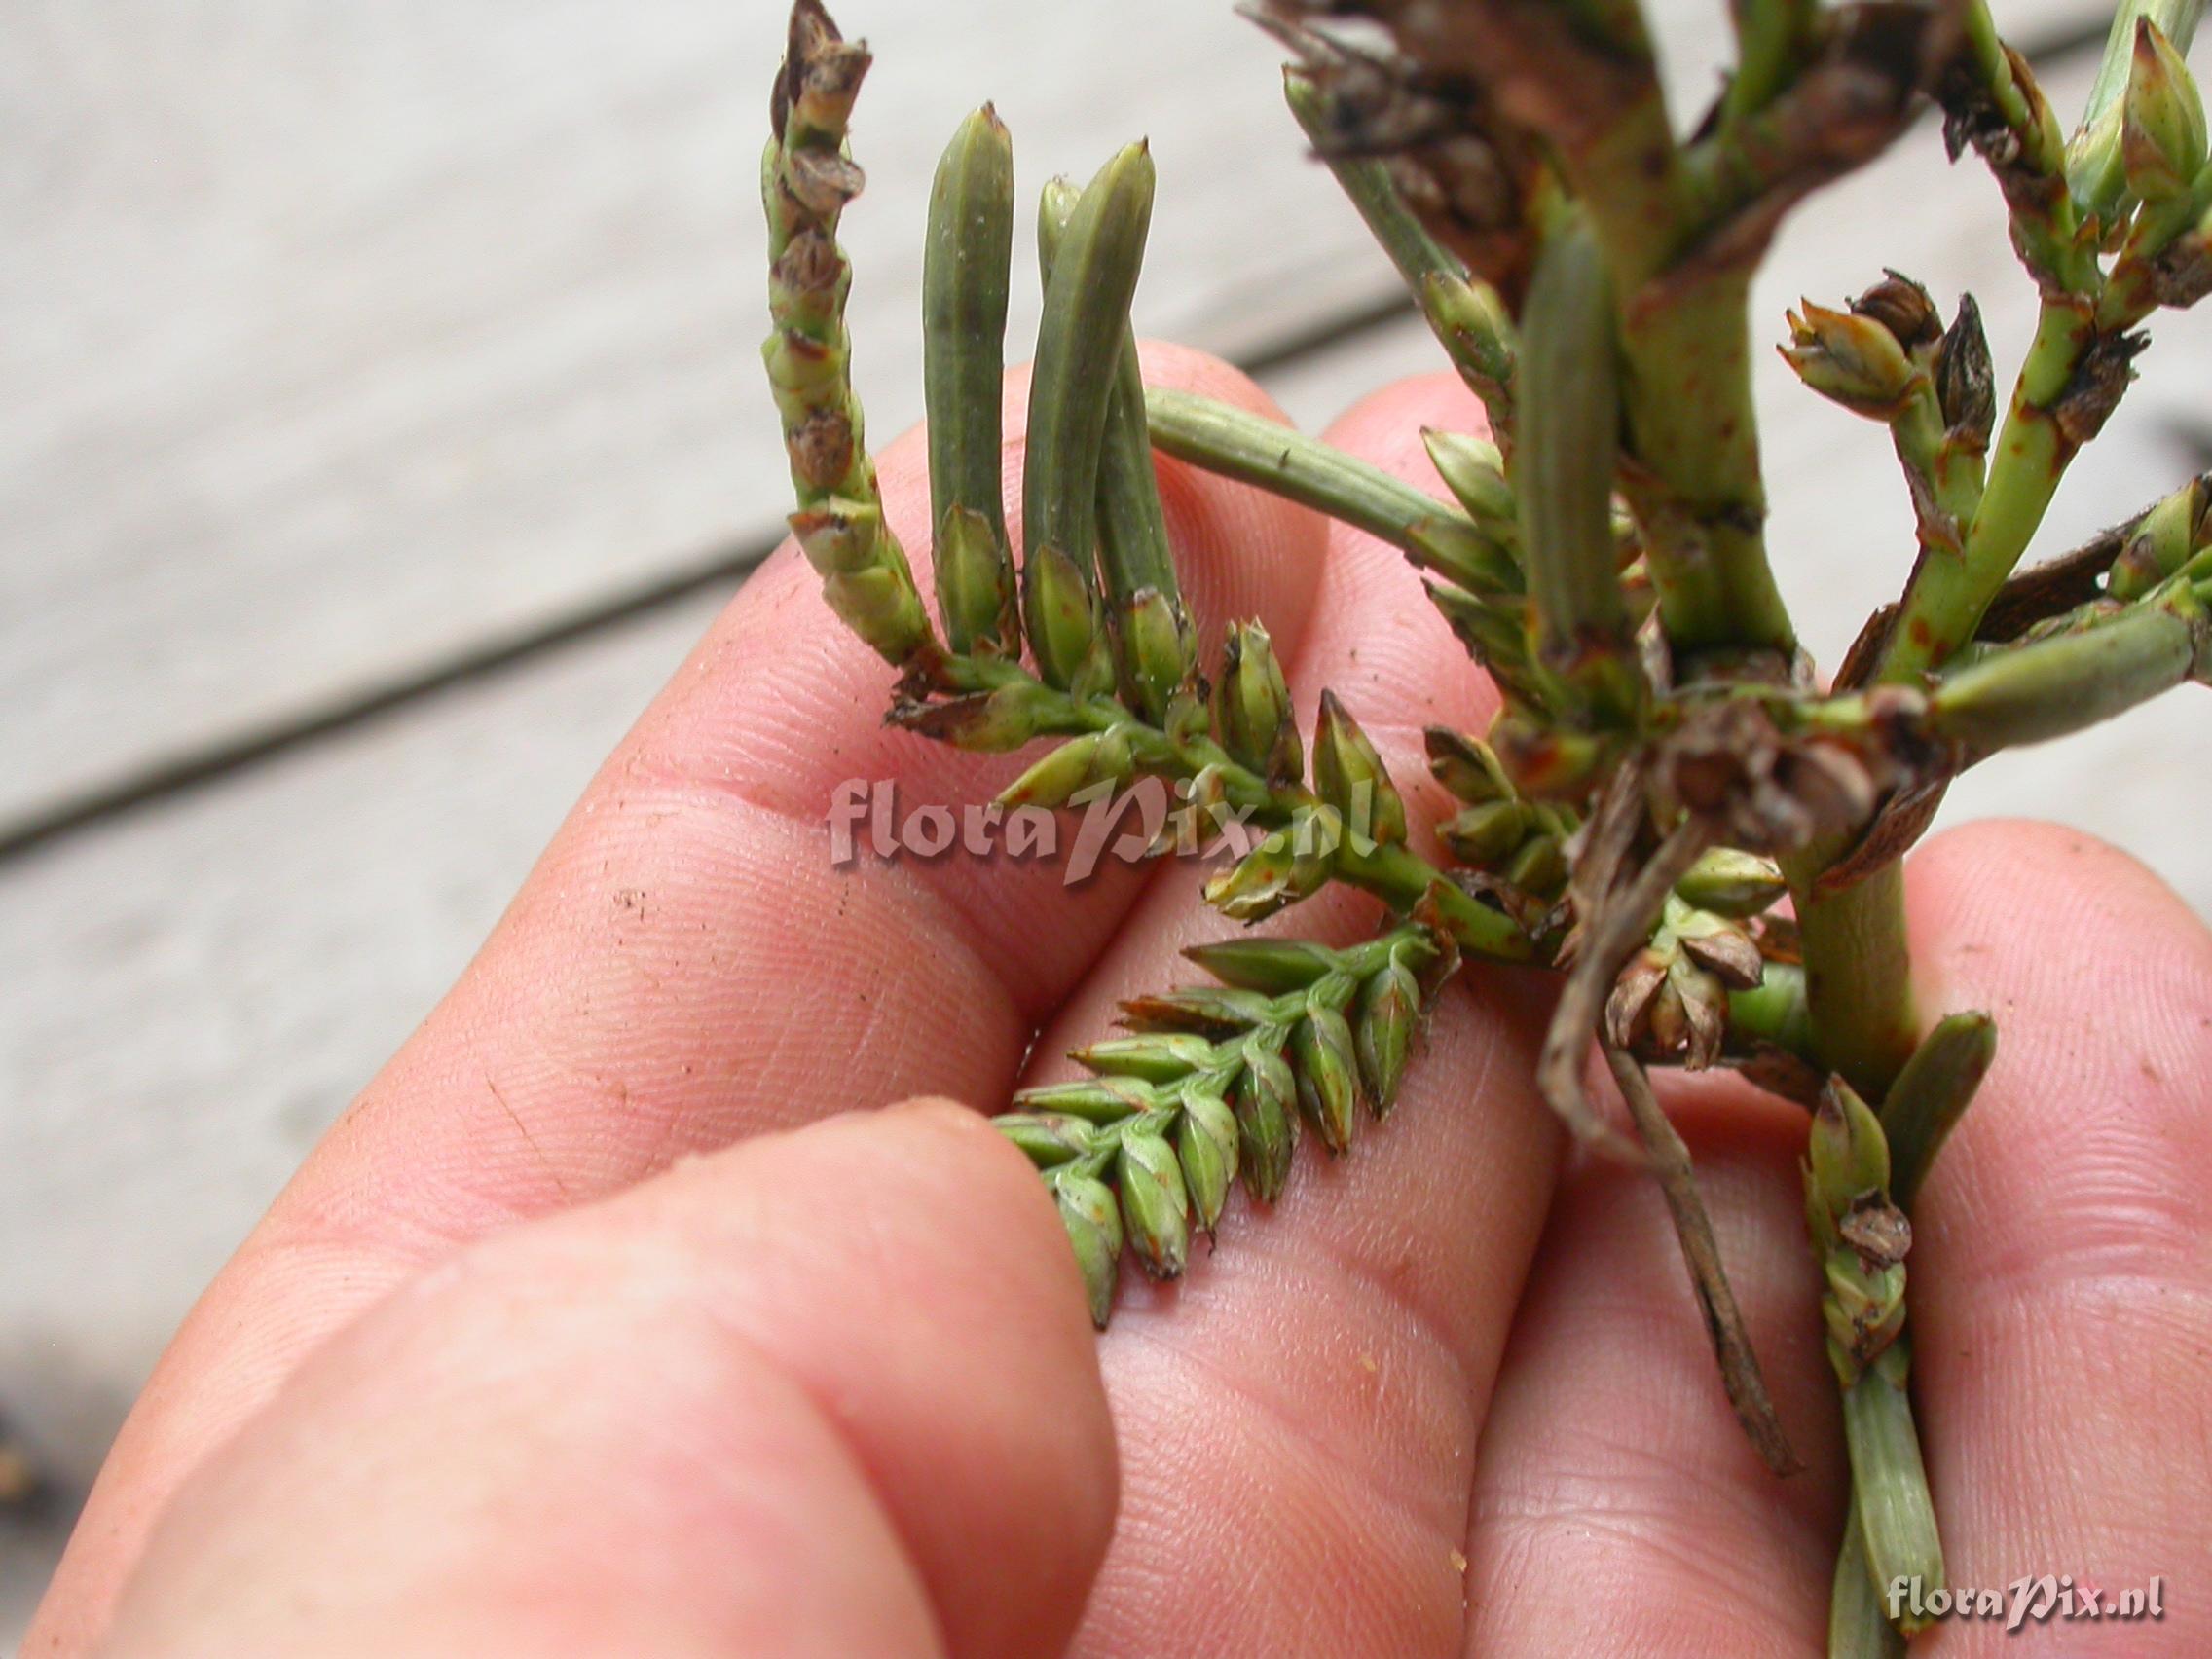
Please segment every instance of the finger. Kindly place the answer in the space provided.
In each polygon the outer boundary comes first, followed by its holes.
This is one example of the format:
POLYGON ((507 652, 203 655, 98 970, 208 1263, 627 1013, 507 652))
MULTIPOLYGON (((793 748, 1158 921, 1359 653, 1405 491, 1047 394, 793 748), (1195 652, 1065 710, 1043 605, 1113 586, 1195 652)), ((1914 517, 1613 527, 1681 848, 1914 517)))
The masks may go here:
POLYGON ((1469 1519, 1469 1655, 1619 1651, 1793 1656, 1822 1651, 1844 1483, 1835 1392, 1813 1309, 1822 1290, 1805 1237, 1797 1162, 1806 1139, 1805 1113, 1734 1084, 1667 1088, 1669 1111, 1690 1148, 1724 1264, 1781 1420, 1806 1469, 1781 1480, 1768 1471, 1729 1409, 1661 1194, 1646 1177, 1593 1160, 1566 1177, 1513 1331, 1484 1438, 1469 1519))
MULTIPOLYGON (((1996 1588, 2046 1574, 2098 1590, 2108 1613, 2121 1592, 2165 1577, 2168 1612, 2160 1624, 2058 1621, 2050 1637, 2080 1653, 2212 1652, 2212 1605, 2182 1588, 2212 1579, 2212 1537, 2204 1527, 2204 1493, 2212 1488, 2212 1419, 2205 1415, 2212 1317, 2212 935, 2157 877, 2126 857, 2068 829, 1983 825, 1936 840, 1910 869, 1914 922, 1930 943, 1916 964, 1927 1008, 1988 1010, 1999 1022, 1998 1059, 1917 1204, 1910 1294, 1928 1461, 1952 1584, 1996 1588)), ((2014 1651, 1998 1619, 1943 1628, 1937 1652, 2014 1651)))
MULTIPOLYGON (((313 1344, 421 1267, 487 1230, 613 1191, 682 1154, 806 1119, 829 1105, 864 1105, 928 1091, 988 1102, 1010 1088, 1036 1022, 1118 926, 1142 878, 1110 864, 1096 881, 1070 890, 1054 862, 963 857, 832 866, 826 808, 842 779, 890 780, 902 808, 985 800, 1014 771, 1008 757, 974 756, 882 728, 891 671, 845 633, 819 599, 816 578, 789 546, 753 578, 594 781, 469 972, 319 1147, 186 1323, 113 1449, 44 1607, 42 1634, 92 1631, 148 1521, 179 1475, 260 1402, 313 1344)), ((1200 618, 1259 612, 1292 645, 1302 636, 1322 539, 1312 515, 1163 461, 1160 469, 1170 531, 1200 618)), ((886 452, 881 470, 887 512, 929 587, 926 453, 912 433, 886 452)), ((1271 411, 1257 387, 1213 358, 1164 346, 1146 356, 1158 380, 1271 411)), ((1007 387, 1008 470, 1018 477, 1026 378, 1017 371, 1007 387)))
POLYGON ((508 1232, 419 1280, 328 1345, 181 1494, 126 1596, 113 1641, 117 1653, 870 1654, 1009 1659, 1056 1650, 1072 1627, 1111 1524, 1115 1458, 1090 1332, 1056 1219, 1026 1163, 970 1110, 941 1103, 865 1119, 849 1117, 695 1161, 613 1199, 508 1232))
MULTIPOLYGON (((1907 866, 1918 990, 1930 1017, 1978 1006, 1998 1016, 2001 1058, 1918 1201, 1910 1285, 1915 1385, 1953 1582, 2003 1585, 2026 1573, 2074 1571, 2116 1586, 2209 1566, 2198 1515, 2212 1444, 2200 1421, 2177 1435, 2147 1428, 2199 1395, 2208 1330, 2203 1185, 2212 1168, 2201 1085, 2212 1008, 2212 952, 2201 927, 2140 868, 2066 830, 1981 826, 1935 840, 1907 866)), ((1619 1177, 1597 1171, 1568 1182, 1513 1340, 1484 1450, 1470 1551, 1478 1583, 1472 1650, 1551 1652, 1562 1642, 1710 1626, 1725 1652, 1800 1652, 1820 1639, 1846 1485, 1810 1307, 1816 1295, 1791 1161, 1803 1146, 1803 1119, 1746 1113, 1710 1089, 1683 1089, 1677 1100, 1717 1224, 1734 1211, 1741 1243, 1721 1242, 1787 1427, 1810 1468, 1780 1486, 1758 1468, 1723 1406, 1685 1290, 1677 1283, 1671 1319, 1630 1313, 1620 1286, 1677 1273, 1656 1196, 1592 1194, 1619 1177), (1745 1584, 1759 1584, 1757 1618, 1743 1617, 1745 1584)), ((1946 1636, 1988 1640, 1980 1624, 1946 1636)))
MULTIPOLYGON (((1233 1199, 1218 1255, 1201 1250, 1177 1287, 1147 1289, 1131 1269, 1103 1349, 1124 1461, 1124 1517, 1077 1644, 1078 1653, 1295 1653, 1423 1655, 1456 1649, 1462 1621, 1459 1564, 1471 1463, 1490 1378, 1550 1189, 1558 1137, 1530 1084, 1544 997, 1533 977, 1474 971, 1446 991, 1394 1114, 1335 1163, 1309 1143, 1272 1214, 1233 1199)), ((1399 557, 1365 536, 1335 529, 1309 641, 1289 668, 1309 707, 1322 685, 1335 687, 1377 742, 1418 818, 1442 809, 1420 762, 1418 722, 1434 718, 1480 728, 1493 698, 1399 557)), ((1039 1044, 1047 1055, 1108 1030, 1116 999, 1196 978, 1178 948, 1236 931, 1198 900, 1196 871, 1174 868, 1150 890, 1108 956, 1039 1044)), ((1330 432, 1332 440, 1436 490, 1413 434, 1422 423, 1469 427, 1480 415, 1456 384, 1429 379, 1372 397, 1330 432)), ((1301 904, 1267 931, 1346 940, 1373 930, 1376 906, 1342 892, 1301 904)))

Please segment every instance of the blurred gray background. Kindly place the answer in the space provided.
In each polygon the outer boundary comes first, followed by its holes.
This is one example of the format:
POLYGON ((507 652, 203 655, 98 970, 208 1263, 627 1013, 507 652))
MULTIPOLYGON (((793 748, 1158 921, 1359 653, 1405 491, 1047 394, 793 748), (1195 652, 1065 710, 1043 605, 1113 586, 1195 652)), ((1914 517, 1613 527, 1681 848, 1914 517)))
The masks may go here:
MULTIPOLYGON (((764 327, 756 161, 783 21, 777 0, 396 0, 355 8, 207 0, 0 0, 0 1414, 50 1483, 44 1500, 0 1518, 0 1635, 17 1636, 105 1444, 175 1322, 300 1157, 457 974, 592 768, 778 534, 787 481, 755 350, 764 327)), ((875 432, 892 434, 919 413, 918 274, 925 189, 941 139, 967 108, 992 97, 1014 131, 1025 189, 1148 131, 1162 179, 1138 323, 1246 363, 1300 424, 1316 427, 1376 383, 1441 362, 1325 174, 1302 160, 1266 41, 1211 0, 846 0, 842 20, 878 50, 857 130, 872 188, 848 218, 858 374, 875 432)), ((1769 334, 1800 293, 1834 303, 1896 264, 1951 302, 1973 289, 2008 382, 2031 328, 2035 296, 2009 254, 1994 187, 1973 164, 1949 169, 1929 124, 1790 222, 1758 294, 1769 334)), ((1819 403, 1770 358, 1761 377, 1778 563, 1812 647, 1831 665, 1866 611, 1896 592, 1913 538, 1885 433, 1819 403)), ((2081 740, 1993 763, 1955 789, 1944 816, 2052 815, 2128 846, 2212 914, 2201 696, 2184 691, 2081 740)), ((2160 317, 2140 384, 2062 492, 2037 555, 2060 551, 2212 461, 2212 317, 2160 317)), ((2100 8, 2073 0, 1996 0, 2000 24, 2034 56, 2060 110, 2077 109, 2095 61, 2100 8)), ((1702 105, 1727 49, 1724 0, 1666 0, 1657 7, 1678 111, 1702 105)), ((1034 275, 1016 281, 1015 340, 1034 326, 1034 275)))

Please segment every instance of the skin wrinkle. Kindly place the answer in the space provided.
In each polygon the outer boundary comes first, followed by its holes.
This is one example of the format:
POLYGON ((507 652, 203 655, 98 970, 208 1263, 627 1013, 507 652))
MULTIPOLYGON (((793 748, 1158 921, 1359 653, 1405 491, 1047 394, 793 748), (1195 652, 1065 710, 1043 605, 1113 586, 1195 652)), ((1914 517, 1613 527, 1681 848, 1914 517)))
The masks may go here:
MULTIPOLYGON (((1382 1511, 1399 1517, 1410 1531, 1445 1533, 1449 1526, 1425 1511, 1418 1493, 1399 1490, 1396 1482, 1380 1478, 1382 1472, 1357 1456, 1359 1437, 1350 1423, 1340 1433, 1315 1433, 1314 1424, 1303 1417, 1296 1401, 1268 1386, 1260 1375, 1225 1363, 1197 1339, 1169 1337, 1172 1317, 1158 1320, 1131 1335, 1130 1342, 1142 1346, 1154 1360, 1167 1363, 1185 1374, 1201 1373, 1210 1382, 1209 1399, 1227 1394, 1266 1418, 1282 1431, 1278 1444, 1338 1476, 1346 1477, 1382 1511)), ((1439 1415, 1455 1415, 1449 1402, 1465 1399, 1463 1390, 1435 1386, 1421 1390, 1439 1415)), ((1471 1447, 1472 1435, 1447 1434, 1456 1444, 1471 1447)), ((1341 1493, 1345 1483, 1334 1479, 1324 1484, 1341 1493)))

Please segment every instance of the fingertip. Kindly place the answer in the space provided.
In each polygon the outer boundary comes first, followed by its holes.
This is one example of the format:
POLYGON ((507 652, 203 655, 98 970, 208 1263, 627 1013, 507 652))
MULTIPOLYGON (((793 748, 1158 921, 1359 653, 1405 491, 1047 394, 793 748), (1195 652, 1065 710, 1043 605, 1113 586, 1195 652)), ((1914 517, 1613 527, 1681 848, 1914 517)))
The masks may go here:
POLYGON ((2211 1333, 2212 1124, 2202 1081, 2212 1070, 2212 935, 2157 877, 2130 857, 2072 829, 2009 822, 1973 825, 1934 840, 1906 866, 1922 1003, 1929 1016, 1978 1007, 1997 1018, 1997 1060, 1937 1161, 1916 1211, 1911 1262, 1916 1382, 1930 1403, 1929 1464, 1956 1573, 1973 1583, 2047 1562, 2121 1583, 2172 1569, 2201 1538, 2201 1495, 2211 1462, 2204 1440, 2145 1433, 2195 1386, 2211 1333))
POLYGON ((1108 1542, 1118 1500, 1116 1447, 1082 1281, 1055 1212, 1033 1167, 978 1111, 944 1097, 923 1096, 886 1113, 852 1113, 705 1160, 712 1179, 743 1189, 743 1205, 707 1201, 732 1221, 720 1252, 745 1270, 723 1289, 723 1311, 801 1379, 854 1445, 931 1589, 956 1651, 994 1654, 1051 1650, 1071 1630, 1108 1542))

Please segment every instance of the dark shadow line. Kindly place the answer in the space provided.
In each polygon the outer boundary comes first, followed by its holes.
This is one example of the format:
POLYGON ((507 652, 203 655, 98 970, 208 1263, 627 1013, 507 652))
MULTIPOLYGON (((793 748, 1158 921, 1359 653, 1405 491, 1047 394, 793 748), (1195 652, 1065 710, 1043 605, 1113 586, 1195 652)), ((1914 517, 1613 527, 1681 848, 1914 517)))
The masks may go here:
POLYGON ((434 696, 503 673, 623 622, 641 619, 725 583, 736 582, 764 560, 776 542, 719 549, 705 563, 535 628, 468 651, 420 673, 370 689, 342 704, 188 752, 111 785, 83 792, 44 811, 0 827, 0 864, 57 839, 285 755, 314 741, 348 731, 434 696))

